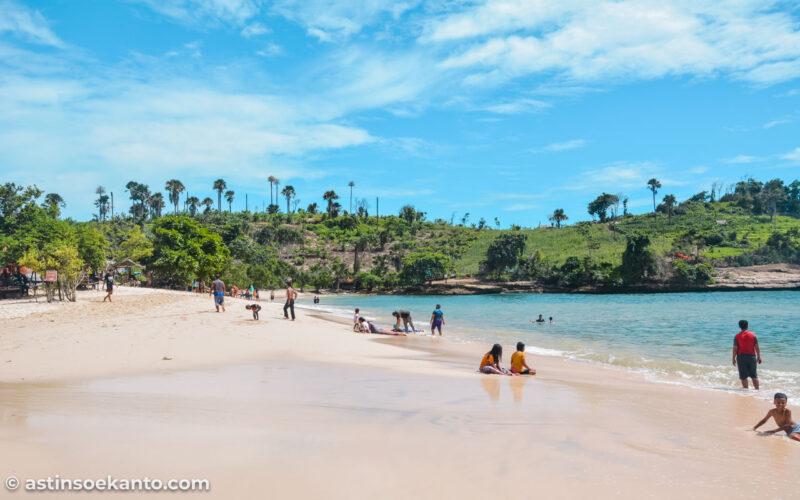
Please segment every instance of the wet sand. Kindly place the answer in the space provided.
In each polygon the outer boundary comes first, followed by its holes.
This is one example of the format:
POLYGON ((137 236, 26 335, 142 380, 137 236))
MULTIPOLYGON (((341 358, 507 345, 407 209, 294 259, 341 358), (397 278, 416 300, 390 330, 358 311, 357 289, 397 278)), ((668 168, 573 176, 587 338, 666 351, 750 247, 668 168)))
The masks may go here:
MULTIPOLYGON (((59 308, 55 323, 49 311, 3 321, 0 367, 0 475, 25 479, 51 476, 91 478, 100 477, 207 478, 212 492, 179 494, 215 498, 316 497, 345 498, 477 498, 489 495, 508 496, 694 498, 791 498, 796 495, 800 446, 781 437, 763 437, 748 430, 769 408, 763 401, 744 396, 648 382, 633 374, 549 358, 533 357, 537 377, 486 376, 473 372, 485 346, 457 345, 428 337, 391 338, 351 333, 349 327, 301 313, 295 324, 281 320, 278 304, 264 304, 259 324, 252 321, 239 300, 227 314, 209 313, 211 299, 186 294, 122 290, 115 305, 96 303, 102 296, 89 291, 79 309, 59 308)), ((77 493, 49 494, 47 498, 76 497, 77 493)))

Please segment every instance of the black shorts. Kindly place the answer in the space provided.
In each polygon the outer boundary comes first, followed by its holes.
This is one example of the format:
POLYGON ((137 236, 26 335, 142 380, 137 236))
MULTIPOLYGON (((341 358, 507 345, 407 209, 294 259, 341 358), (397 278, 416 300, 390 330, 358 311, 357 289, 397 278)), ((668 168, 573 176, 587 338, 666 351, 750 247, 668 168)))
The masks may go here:
POLYGON ((757 379, 757 358, 755 355, 747 354, 739 354, 736 358, 740 381, 749 378, 757 379))

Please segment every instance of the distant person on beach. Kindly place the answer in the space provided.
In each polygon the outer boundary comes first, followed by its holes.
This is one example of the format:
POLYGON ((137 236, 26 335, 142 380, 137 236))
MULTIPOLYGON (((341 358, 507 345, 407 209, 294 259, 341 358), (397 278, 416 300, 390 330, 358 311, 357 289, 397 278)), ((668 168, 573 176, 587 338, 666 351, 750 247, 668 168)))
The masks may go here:
POLYGON ((540 314, 538 318, 534 321, 531 321, 531 323, 545 323, 545 319, 544 319, 542 314, 540 314))
POLYGON ((409 332, 409 324, 411 327, 411 331, 414 332, 415 328, 411 317, 411 313, 406 310, 398 310, 400 311, 395 311, 391 314, 395 317, 398 330, 401 319, 403 323, 403 328, 405 332, 409 332))
POLYGON ((295 314, 294 307, 295 301, 299 294, 292 288, 291 284, 288 280, 286 283, 286 302, 283 309, 284 313, 284 319, 289 319, 288 310, 291 310, 291 321, 295 321, 295 314))
POLYGON ((406 333, 398 331, 388 330, 378 328, 373 322, 369 321, 363 317, 359 317, 359 323, 362 331, 370 333, 401 336, 406 336, 406 333))
POLYGON ((313 303, 315 304, 319 304, 320 302, 320 300, 318 296, 314 296, 313 303))
POLYGON ((511 355, 511 372, 524 375, 535 375, 537 371, 526 364, 525 346, 524 342, 518 342, 516 346, 517 350, 511 355))
POLYGON ((258 314, 261 309, 261 306, 257 304, 248 304, 247 306, 246 304, 246 309, 252 311, 254 321, 255 320, 259 320, 259 316, 258 314))
POLYGON ((360 312, 359 308, 355 308, 354 312, 353 321, 353 331, 363 332, 361 331, 363 331, 361 327, 360 320, 360 312))
POLYGON ((274 302, 275 294, 274 290, 271 290, 270 293, 270 299, 271 303, 273 300, 274 302))
POLYGON ((440 305, 438 303, 432 313, 431 320, 431 336, 435 335, 435 329, 439 329, 439 336, 443 335, 442 334, 442 326, 445 324, 443 312, 440 305))
POLYGON ((218 313, 221 306, 224 313, 226 310, 224 305, 225 285, 223 281, 221 280, 219 275, 216 275, 214 281, 212 282, 210 292, 213 296, 216 309, 218 313))
POLYGON ((796 423, 792 418, 791 410, 786 407, 788 399, 786 395, 782 393, 775 393, 773 402, 776 407, 769 410, 765 417, 753 427, 754 432, 771 418, 773 418, 778 428, 773 430, 764 432, 764 434, 773 434, 784 431, 791 440, 800 441, 800 424, 796 423))
POLYGON ((107 294, 103 300, 105 302, 107 298, 109 302, 113 302, 112 301, 111 297, 113 293, 114 282, 113 273, 107 273, 105 277, 105 282, 107 294))
POLYGON ((757 338, 754 333, 748 330, 748 320, 739 320, 740 332, 735 336, 733 345, 732 358, 732 365, 738 366, 739 376, 743 388, 748 389, 748 378, 752 379, 754 389, 759 390, 759 382, 757 374, 757 364, 761 364, 762 361, 757 338))
POLYGON ((512 375, 512 373, 502 367, 500 363, 502 356, 502 346, 499 344, 494 344, 491 350, 485 354, 481 361, 479 368, 479 371, 485 374, 512 375))
POLYGON ((553 317, 551 315, 549 318, 549 323, 552 324, 554 323, 553 317))

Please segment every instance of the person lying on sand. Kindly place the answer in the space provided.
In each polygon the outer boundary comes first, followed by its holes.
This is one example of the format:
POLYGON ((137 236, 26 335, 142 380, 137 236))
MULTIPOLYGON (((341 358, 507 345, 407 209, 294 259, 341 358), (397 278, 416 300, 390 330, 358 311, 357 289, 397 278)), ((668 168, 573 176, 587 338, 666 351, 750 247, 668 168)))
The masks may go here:
POLYGON ((517 351, 512 354, 511 359, 511 366, 510 371, 513 373, 525 375, 536 375, 536 370, 531 368, 526 362, 525 345, 523 342, 518 342, 516 346, 517 351))
POLYGON ((254 320, 259 320, 259 316, 258 314, 261 309, 261 306, 257 304, 248 304, 247 306, 246 304, 246 309, 252 311, 254 320))
POLYGON ((512 373, 505 369, 500 365, 502 354, 502 346, 499 344, 494 344, 491 350, 484 355, 480 364, 479 371, 485 374, 512 375, 512 373))
POLYGON ((380 334, 402 336, 406 336, 405 332, 396 332, 388 330, 383 329, 379 329, 373 322, 367 320, 363 317, 359 317, 359 321, 362 331, 371 333, 376 334, 380 334))
POLYGON ((800 424, 795 423, 792 418, 791 411, 786 407, 788 399, 786 395, 782 393, 775 393, 773 402, 776 407, 768 411, 765 417, 753 427, 754 431, 767 422, 771 416, 779 427, 773 430, 764 432, 764 434, 774 434, 783 430, 791 440, 800 441, 800 424))

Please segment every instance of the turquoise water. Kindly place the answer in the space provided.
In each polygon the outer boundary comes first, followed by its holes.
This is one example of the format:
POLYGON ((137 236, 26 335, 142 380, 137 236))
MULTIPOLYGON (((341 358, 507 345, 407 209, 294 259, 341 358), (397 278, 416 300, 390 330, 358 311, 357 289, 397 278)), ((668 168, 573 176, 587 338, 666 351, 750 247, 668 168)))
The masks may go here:
POLYGON ((390 312, 401 307, 411 311, 417 328, 429 329, 429 318, 436 303, 441 304, 446 319, 445 336, 455 342, 501 343, 508 353, 520 339, 532 355, 551 355, 638 371, 660 381, 721 390, 735 390, 739 385, 736 368, 731 365, 732 338, 738 331, 738 319, 747 319, 759 339, 763 361, 758 370, 764 394, 780 390, 800 398, 800 291, 771 291, 766 292, 733 292, 607 295, 517 294, 462 296, 325 296, 317 307, 350 317, 354 307, 359 307, 364 315, 383 327, 390 327, 393 322, 390 312), (531 324, 540 314, 554 318, 554 324, 531 324))

